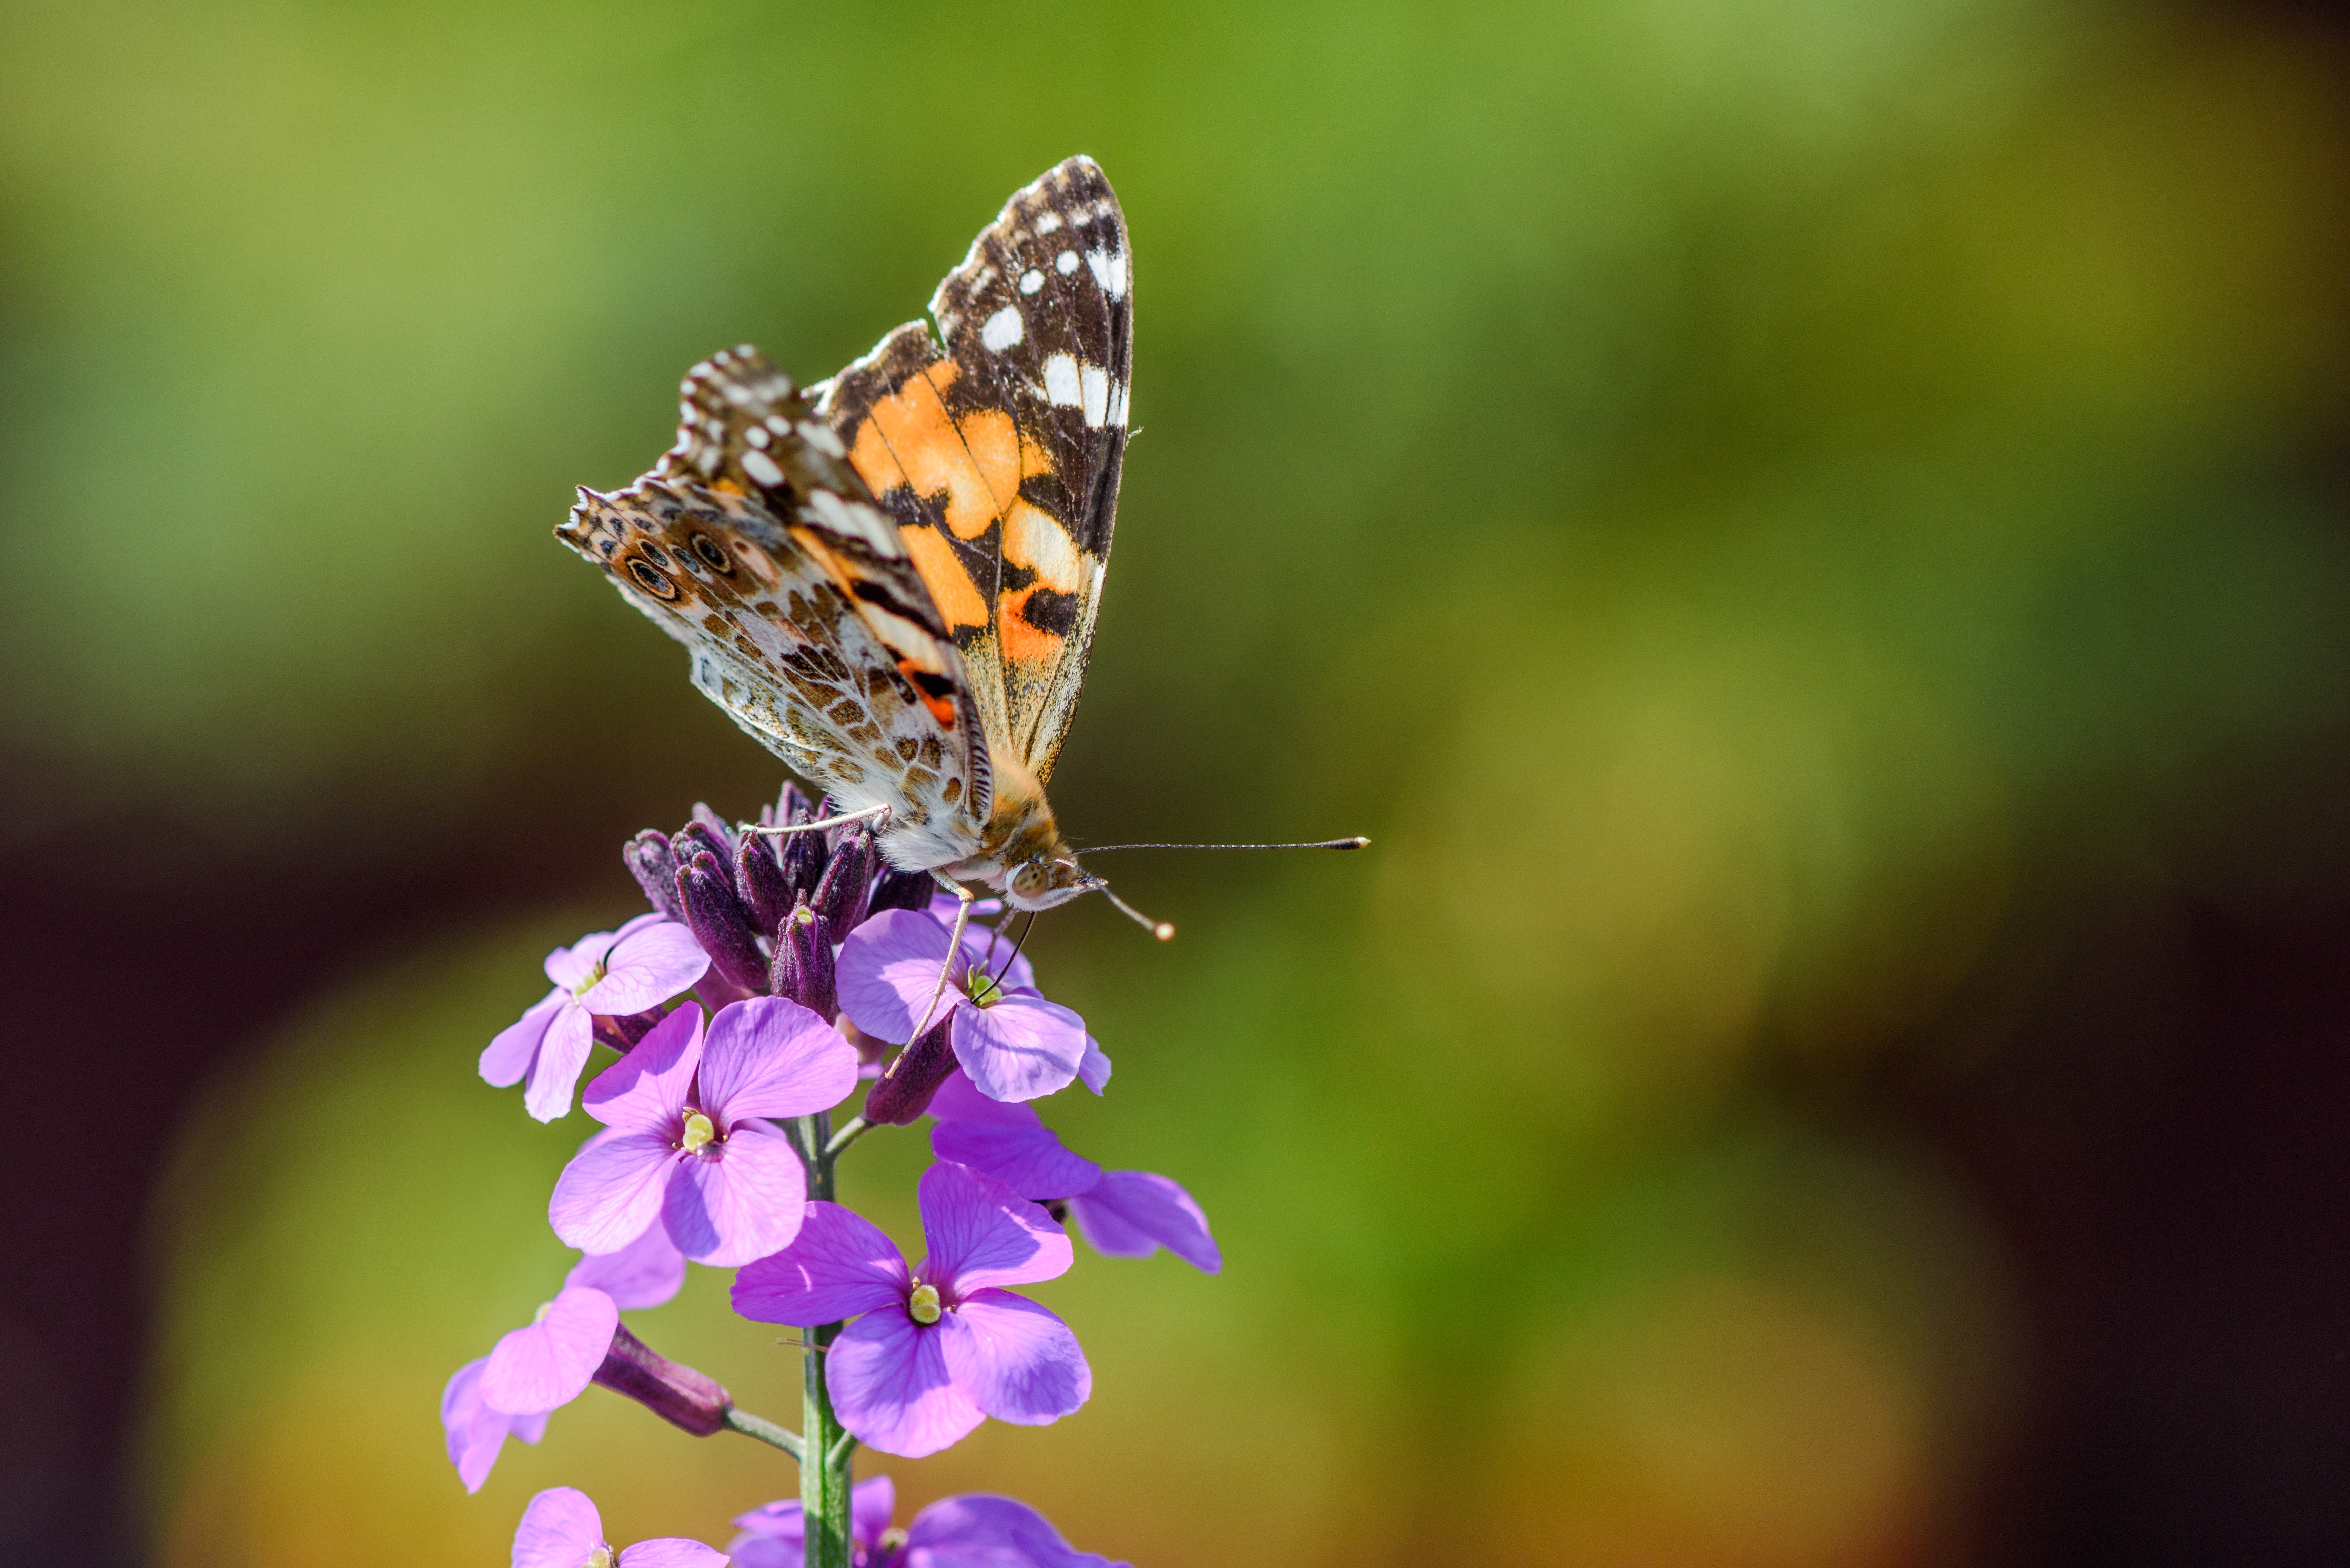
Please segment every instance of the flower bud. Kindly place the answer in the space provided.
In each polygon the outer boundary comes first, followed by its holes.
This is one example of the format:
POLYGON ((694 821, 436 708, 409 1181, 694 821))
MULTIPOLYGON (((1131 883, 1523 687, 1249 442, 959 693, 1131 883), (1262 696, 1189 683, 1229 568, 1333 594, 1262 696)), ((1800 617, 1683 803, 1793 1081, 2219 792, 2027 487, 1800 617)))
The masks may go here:
POLYGON ((591 1380, 639 1402, 674 1425, 696 1436, 711 1436, 724 1428, 726 1412, 732 1406, 731 1395, 722 1385, 695 1369, 665 1359, 635 1337, 625 1326, 618 1326, 605 1358, 591 1380))
POLYGON ((788 778, 783 785, 774 809, 773 822, 778 825, 788 825, 795 821, 815 819, 815 804, 788 778))
POLYGON ((829 1023, 838 1015, 834 956, 827 923, 803 902, 783 920, 775 941, 771 989, 772 994, 795 1001, 829 1023))
POLYGON ((656 1008, 639 1013, 619 1016, 590 1015, 593 1037, 598 1042, 613 1048, 624 1054, 634 1047, 666 1015, 656 1008))
POLYGON ((867 917, 894 909, 920 910, 929 909, 935 885, 931 874, 926 871, 901 871, 885 865, 874 881, 868 903, 867 917))
POLYGON ((734 861, 737 888, 762 934, 773 936, 793 909, 795 899, 771 846, 773 841, 762 836, 745 833, 737 841, 734 861))
POLYGON ((691 864, 680 870, 678 887, 687 923, 716 969, 728 980, 756 993, 763 992, 768 977, 768 964, 755 940, 750 914, 735 892, 733 878, 713 853, 698 852, 691 864))
POLYGON ((959 1065, 951 1046, 950 1031, 953 1014, 951 1008, 932 1026, 899 1054, 868 1092, 861 1115, 867 1122, 891 1125, 909 1125, 923 1114, 941 1084, 959 1065))
POLYGON ((692 808, 691 819, 692 825, 700 826, 717 841, 722 860, 731 863, 734 846, 734 833, 728 822, 704 803, 697 802, 692 808))
POLYGON ((655 909, 671 921, 682 922, 683 915, 676 887, 678 861, 669 838, 657 831, 646 830, 636 835, 622 849, 623 861, 655 909))
POLYGON ((673 854, 681 866, 690 864, 697 854, 707 853, 713 855, 723 866, 732 867, 734 854, 730 836, 696 819, 688 823, 671 841, 673 854))
MULTIPOLYGON (((831 858, 827 833, 818 831, 792 834, 777 840, 784 879, 792 902, 813 898, 831 858)), ((816 819, 805 815, 794 819, 801 823, 816 819)))
POLYGON ((863 921, 867 912, 868 886, 874 860, 871 835, 859 826, 837 847, 809 903, 816 912, 825 919, 831 932, 843 936, 863 921))

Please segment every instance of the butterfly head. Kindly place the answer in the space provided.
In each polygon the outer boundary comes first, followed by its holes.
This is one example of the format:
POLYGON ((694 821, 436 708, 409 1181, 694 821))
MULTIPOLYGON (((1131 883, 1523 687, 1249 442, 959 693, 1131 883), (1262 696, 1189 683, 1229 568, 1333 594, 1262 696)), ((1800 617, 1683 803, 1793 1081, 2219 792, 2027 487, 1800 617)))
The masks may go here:
POLYGON ((1104 885, 1099 879, 1083 871, 1064 849, 1056 853, 1047 849, 1009 867, 1003 886, 1008 904, 1018 909, 1039 910, 1055 907, 1104 885))

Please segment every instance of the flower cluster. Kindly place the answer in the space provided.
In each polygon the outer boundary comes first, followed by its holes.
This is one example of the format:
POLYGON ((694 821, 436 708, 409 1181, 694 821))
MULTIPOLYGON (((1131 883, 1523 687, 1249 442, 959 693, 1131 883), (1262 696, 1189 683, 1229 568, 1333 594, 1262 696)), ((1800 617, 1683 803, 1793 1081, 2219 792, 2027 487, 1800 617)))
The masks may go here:
POLYGON ((1042 1426, 1074 1412, 1091 1396, 1092 1373, 1071 1327, 1017 1290, 1072 1268, 1069 1220, 1097 1253, 1142 1258, 1162 1247, 1209 1273, 1222 1262, 1201 1207, 1168 1177, 1103 1168, 1064 1148, 1034 1104, 1076 1083, 1103 1093, 1111 1064, 1076 1012, 1045 999, 999 907, 983 902, 957 941, 958 898, 879 859, 870 830, 788 787, 756 824, 730 825, 702 805, 677 834, 639 833, 622 854, 652 911, 548 955, 549 992, 482 1052, 480 1075, 494 1086, 522 1085, 526 1114, 553 1122, 578 1105, 598 1125, 557 1177, 547 1209, 553 1232, 581 1255, 535 1316, 452 1376, 442 1401, 449 1458, 469 1492, 484 1486, 507 1437, 539 1443, 552 1413, 600 1384, 700 1437, 732 1430, 782 1447, 801 1460, 801 1497, 743 1514, 725 1554, 687 1540, 646 1541, 615 1552, 586 1496, 559 1487, 533 1499, 515 1538, 514 1563, 554 1568, 709 1568, 730 1559, 746 1568, 910 1568, 964 1562, 1010 1568, 1106 1568, 1107 1559, 1072 1550, 1039 1514, 1011 1499, 977 1494, 940 1501, 892 1531, 893 1482, 879 1475, 848 1487, 854 1448, 910 1458, 941 1452, 988 1420, 1042 1426), (802 1329, 809 1393, 799 1434, 736 1408, 725 1386, 651 1350, 620 1319, 675 1297, 690 1263, 736 1270, 731 1300, 741 1317, 802 1329), (864 1133, 929 1116, 933 1159, 917 1186, 924 1246, 919 1262, 834 1197, 834 1162, 864 1133), (863 1083, 860 1111, 836 1132, 830 1120, 863 1083))

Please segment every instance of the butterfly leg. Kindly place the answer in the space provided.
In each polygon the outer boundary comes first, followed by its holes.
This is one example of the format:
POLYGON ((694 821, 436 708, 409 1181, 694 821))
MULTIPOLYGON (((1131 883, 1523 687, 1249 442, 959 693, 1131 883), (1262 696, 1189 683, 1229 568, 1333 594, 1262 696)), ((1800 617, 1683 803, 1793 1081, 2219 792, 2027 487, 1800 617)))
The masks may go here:
POLYGON ((886 804, 860 811, 794 825, 744 826, 741 831, 748 834, 777 836, 815 831, 856 823, 873 821, 877 829, 885 825, 891 808, 886 804))
POLYGON ((942 963, 937 982, 910 1040, 919 1040, 928 1026, 950 979, 969 919, 975 895, 965 886, 940 871, 933 871, 932 876, 937 884, 955 896, 960 902, 951 931, 948 954, 942 963))

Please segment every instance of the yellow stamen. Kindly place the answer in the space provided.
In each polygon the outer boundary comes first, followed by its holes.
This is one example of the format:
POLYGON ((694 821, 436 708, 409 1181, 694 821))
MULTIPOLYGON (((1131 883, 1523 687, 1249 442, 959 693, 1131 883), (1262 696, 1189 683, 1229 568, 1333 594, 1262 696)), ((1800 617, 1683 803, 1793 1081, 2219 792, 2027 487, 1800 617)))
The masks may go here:
POLYGON ((996 978, 981 970, 973 969, 966 978, 967 992, 975 1005, 985 1008, 1002 997, 1003 992, 996 978))
POLYGON ((716 1135, 714 1125, 709 1116, 698 1111, 692 1111, 685 1118, 681 1146, 685 1152, 693 1153, 698 1152, 713 1140, 716 1135))
POLYGON ((939 1293, 935 1287, 927 1283, 920 1283, 913 1289, 908 1306, 909 1316, 916 1323, 926 1325, 937 1324, 942 1314, 939 1293))

